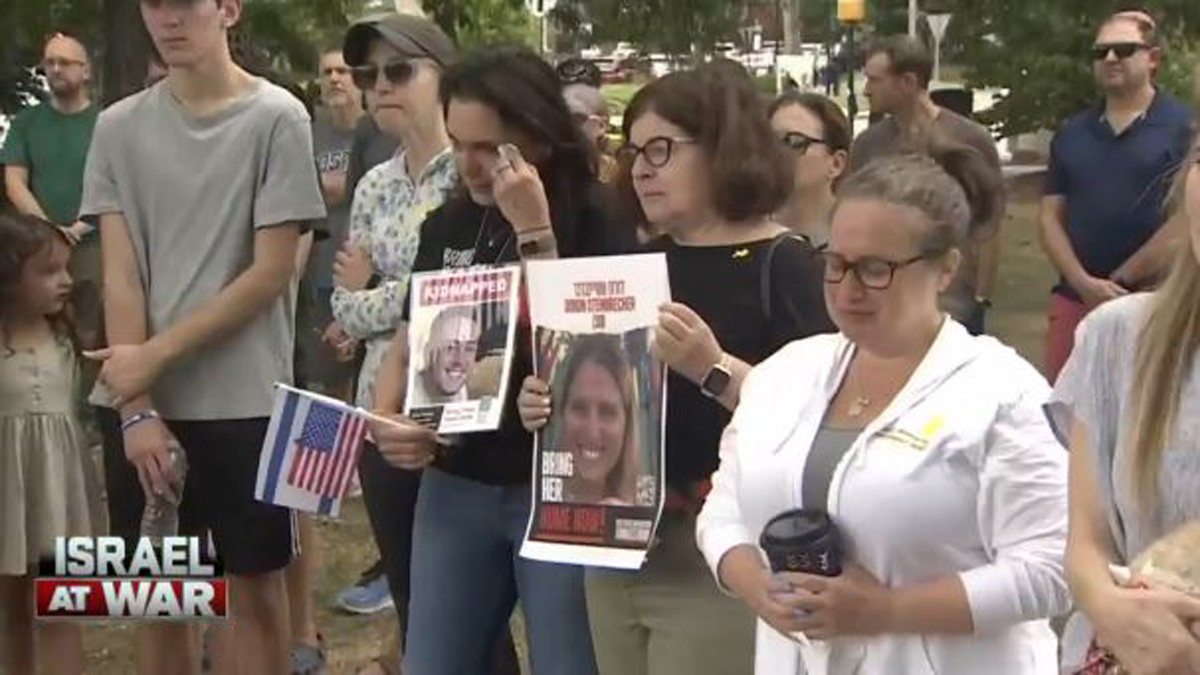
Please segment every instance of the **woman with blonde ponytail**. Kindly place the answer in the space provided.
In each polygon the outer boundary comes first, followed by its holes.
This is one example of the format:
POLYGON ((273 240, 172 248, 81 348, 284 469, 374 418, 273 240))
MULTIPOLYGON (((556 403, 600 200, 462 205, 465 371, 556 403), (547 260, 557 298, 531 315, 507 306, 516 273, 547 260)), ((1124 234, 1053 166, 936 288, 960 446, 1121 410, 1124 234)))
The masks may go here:
POLYGON ((1200 145, 1196 145, 1179 172, 1168 206, 1185 222, 1189 238, 1163 285, 1156 292, 1131 295, 1103 305, 1080 325, 1077 345, 1057 384, 1051 409, 1060 429, 1070 433, 1070 525, 1067 562, 1069 582, 1085 621, 1074 622, 1063 641, 1066 664, 1079 666, 1090 643, 1093 659, 1101 648, 1133 674, 1200 675, 1200 599, 1152 584, 1117 585, 1110 573, 1110 565, 1125 566, 1160 537, 1200 517, 1200 251, 1200 145))

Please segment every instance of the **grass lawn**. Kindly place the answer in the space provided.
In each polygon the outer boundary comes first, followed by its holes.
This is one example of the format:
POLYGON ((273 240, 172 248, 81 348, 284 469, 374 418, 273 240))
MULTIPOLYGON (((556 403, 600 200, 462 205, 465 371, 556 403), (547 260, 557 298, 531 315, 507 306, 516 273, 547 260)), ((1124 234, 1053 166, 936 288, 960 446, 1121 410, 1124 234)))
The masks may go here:
MULTIPOLYGON (((389 612, 367 618, 346 616, 330 609, 332 598, 374 560, 376 552, 361 500, 352 500, 345 506, 340 520, 319 522, 320 548, 324 570, 315 588, 319 627, 327 641, 330 673, 334 675, 352 674, 376 655, 392 627, 393 614, 389 612)), ((1002 230, 1003 254, 994 307, 989 317, 989 329, 1002 340, 1010 344, 1037 366, 1041 365, 1045 326, 1044 309, 1054 276, 1037 242, 1035 190, 1029 185, 1020 185, 1013 191, 1007 220, 1002 230)), ((126 675, 132 672, 132 633, 127 625, 113 624, 86 630, 90 674, 97 675, 126 675)), ((620 85, 605 88, 606 95, 619 95, 637 88, 620 85)))

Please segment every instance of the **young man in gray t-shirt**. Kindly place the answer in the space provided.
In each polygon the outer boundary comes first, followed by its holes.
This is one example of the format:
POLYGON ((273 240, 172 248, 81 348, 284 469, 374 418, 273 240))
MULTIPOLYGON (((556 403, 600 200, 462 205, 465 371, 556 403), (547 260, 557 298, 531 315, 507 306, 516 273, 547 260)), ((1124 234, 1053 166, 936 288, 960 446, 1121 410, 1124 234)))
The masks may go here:
MULTIPOLYGON (((179 516, 185 535, 210 531, 230 581, 230 609, 238 624, 228 658, 246 673, 285 673, 288 666, 287 616, 281 572, 293 553, 290 511, 258 502, 253 498, 258 458, 272 408, 273 384, 291 381, 295 306, 294 269, 300 231, 326 214, 312 156, 311 122, 303 106, 287 92, 238 68, 230 57, 228 30, 240 17, 243 0, 192 0, 188 2, 141 1, 141 15, 169 71, 163 82, 114 104, 100 116, 86 168, 82 214, 99 220, 105 269, 105 312, 110 348, 89 354, 103 363, 100 377, 115 412, 104 425, 110 520, 114 534, 136 537, 145 493, 165 491, 169 466, 168 446, 174 438, 184 448, 190 468, 179 516)), ((182 672, 196 662, 186 624, 146 627, 138 662, 147 673, 182 672)))

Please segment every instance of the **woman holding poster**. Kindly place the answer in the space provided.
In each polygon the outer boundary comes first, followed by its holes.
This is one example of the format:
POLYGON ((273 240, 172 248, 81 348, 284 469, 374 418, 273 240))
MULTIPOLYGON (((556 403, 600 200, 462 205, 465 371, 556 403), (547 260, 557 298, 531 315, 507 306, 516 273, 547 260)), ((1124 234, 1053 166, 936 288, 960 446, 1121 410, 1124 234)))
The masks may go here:
MULTIPOLYGON (((670 367, 666 420, 666 505, 656 531, 657 542, 639 573, 589 568, 587 580, 588 607, 600 670, 605 675, 632 673, 722 675, 747 672, 753 667, 754 615, 715 588, 694 540, 695 515, 707 492, 707 478, 717 468, 719 439, 748 368, 791 340, 832 329, 824 307, 819 259, 810 247, 770 219, 792 190, 792 165, 769 124, 764 106, 748 73, 734 62, 719 61, 661 78, 638 92, 626 112, 619 186, 639 220, 666 235, 652 241, 648 249, 665 253, 673 302, 662 306, 655 334, 656 350, 670 367)), ((561 394, 539 379, 525 382, 522 411, 528 429, 544 425, 561 394)))
MULTIPOLYGON (((347 244, 336 260, 332 312, 347 335, 364 341, 366 348, 355 397, 356 406, 372 409, 377 373, 393 334, 401 322, 401 312, 416 251, 420 226, 427 213, 441 205, 459 183, 437 91, 445 69, 457 60, 457 49, 437 25, 425 18, 391 13, 354 24, 347 34, 343 50, 354 79, 365 95, 368 109, 384 134, 401 142, 402 152, 367 172, 353 196, 347 244)), ((400 650, 408 622, 411 539, 420 474, 388 465, 374 445, 368 443, 361 455, 358 468, 367 513, 399 622, 400 650)), ((513 672, 517 658, 511 646, 497 651, 496 673, 513 672)))
MULTIPOLYGON (((400 414, 410 357, 407 331, 397 332, 377 384, 376 406, 394 421, 372 427, 382 453, 391 464, 406 469, 425 469, 416 508, 410 611, 422 619, 409 627, 403 670, 420 675, 453 675, 485 672, 493 636, 504 630, 518 598, 526 621, 533 675, 564 673, 591 675, 596 672, 580 568, 524 559, 517 556, 529 515, 533 437, 522 428, 516 409, 517 386, 508 386, 499 430, 442 436, 400 414)), ((422 226, 414 272, 481 266, 488 269, 525 260, 600 255, 630 251, 636 247, 635 232, 612 225, 603 208, 590 147, 573 122, 553 69, 527 48, 499 47, 476 52, 446 72, 440 89, 455 161, 466 190, 432 213, 422 226)), ((508 355, 513 382, 519 382, 533 370, 528 317, 521 313, 515 352, 508 355)), ((504 370, 482 360, 473 368, 472 379, 495 377, 504 370)))

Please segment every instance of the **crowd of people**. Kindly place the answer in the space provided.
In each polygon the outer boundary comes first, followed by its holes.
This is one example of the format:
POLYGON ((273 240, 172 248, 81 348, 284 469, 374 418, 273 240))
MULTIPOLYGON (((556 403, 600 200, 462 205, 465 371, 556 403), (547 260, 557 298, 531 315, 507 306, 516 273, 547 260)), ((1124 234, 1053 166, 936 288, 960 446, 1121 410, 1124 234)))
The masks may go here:
MULTIPOLYGON (((50 100, 18 115, 0 156, 11 208, 0 221, 0 671, 84 673, 83 631, 75 624, 32 621, 32 576, 57 535, 138 535, 146 499, 170 489, 172 447, 182 447, 189 468, 178 520, 181 533, 210 538, 230 580, 231 620, 216 628, 170 622, 137 627, 138 673, 323 673, 327 664, 312 593, 322 568, 313 518, 254 499, 255 479, 276 383, 294 383, 377 413, 356 473, 380 558, 337 601, 352 612, 394 608, 398 639, 361 672, 443 675, 520 673, 510 620, 519 602, 533 675, 1054 673, 1200 675, 1200 598, 1143 578, 1126 585, 1109 573, 1199 517, 1200 158, 1191 109, 1155 84, 1163 56, 1155 18, 1139 10, 1101 17, 1089 55, 1102 101, 1064 122, 1053 138, 1040 217, 1043 247, 1061 277, 1049 298, 1046 366, 1040 371, 986 332, 1007 198, 999 157, 988 129, 930 99, 931 54, 917 38, 885 37, 866 50, 866 94, 881 119, 859 135, 833 99, 793 90, 766 101, 742 66, 718 59, 650 81, 629 102, 614 149, 597 70, 579 59, 554 66, 523 46, 491 46, 464 53, 428 18, 390 13, 365 18, 320 53, 321 104, 311 113, 292 93, 239 65, 230 43, 244 0, 141 1, 140 10, 156 50, 145 89, 101 111, 89 95, 90 55, 79 37, 54 33, 43 50, 50 100), (600 446, 597 463, 617 464, 630 441, 631 394, 619 348, 597 337, 572 364, 564 392, 534 376, 528 315, 523 309, 500 429, 442 437, 400 413, 406 398, 448 401, 500 379, 478 316, 443 312, 425 345, 408 344, 409 282, 415 272, 638 252, 665 256, 673 300, 660 308, 653 349, 669 370, 665 428, 667 501, 645 566, 632 572, 529 560, 518 555, 529 517, 533 435, 563 406, 562 435, 600 446), (772 571, 758 535, 775 515, 801 507, 827 514, 847 543, 841 575, 772 571), (103 447, 103 486, 89 454, 93 439, 103 447)), ((628 504, 637 467, 587 466, 567 492, 628 504)))

